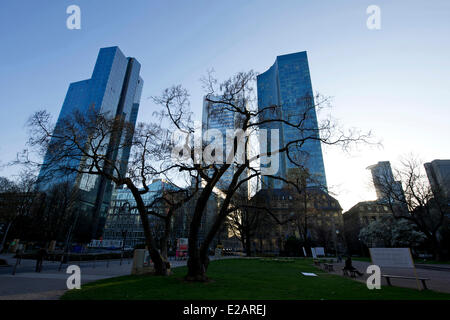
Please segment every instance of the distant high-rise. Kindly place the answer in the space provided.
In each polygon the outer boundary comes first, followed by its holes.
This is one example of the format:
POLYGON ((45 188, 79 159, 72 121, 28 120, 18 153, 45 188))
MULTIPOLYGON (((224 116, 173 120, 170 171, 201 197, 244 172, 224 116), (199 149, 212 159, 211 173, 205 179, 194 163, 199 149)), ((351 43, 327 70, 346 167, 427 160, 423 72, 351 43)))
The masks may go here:
POLYGON ((450 199, 450 160, 435 160, 424 164, 426 171, 432 190, 435 195, 439 194, 441 197, 445 197, 446 199, 450 199))
POLYGON ((403 188, 400 181, 395 181, 394 174, 393 176, 391 165, 389 161, 381 161, 374 165, 367 167, 368 170, 371 170, 372 177, 377 197, 377 200, 388 200, 389 196, 393 201, 401 200, 404 196, 403 188))
MULTIPOLYGON (((126 57, 117 46, 100 49, 93 73, 90 79, 72 83, 70 85, 55 128, 56 132, 64 119, 77 111, 86 114, 92 110, 112 118, 119 116, 134 126, 137 118, 143 84, 143 80, 139 75, 141 66, 135 58, 126 57)), ((48 172, 53 166, 50 162, 53 157, 50 149, 44 158, 44 166, 39 175, 40 180, 39 189, 44 190, 63 180, 73 184, 78 191, 80 199, 77 204, 77 209, 85 214, 92 217, 92 236, 98 236, 102 221, 105 217, 110 200, 113 187, 112 182, 100 176, 86 174, 58 175, 52 172, 51 179, 48 179, 48 172)), ((126 173, 130 149, 122 149, 111 153, 111 160, 120 163, 120 169, 121 173, 126 173)), ((82 163, 82 159, 73 159, 68 165, 77 169, 82 163)), ((130 136, 121 136, 120 140, 130 139, 130 136)), ((109 143, 108 149, 117 149, 109 143)))
MULTIPOLYGON (((202 135, 203 139, 207 144, 213 142, 214 130, 217 130, 223 137, 221 145, 223 151, 222 156, 224 164, 227 160, 227 154, 232 150, 227 150, 227 142, 230 149, 232 141, 227 141, 227 133, 233 133, 236 129, 240 128, 239 124, 239 113, 231 110, 224 104, 208 102, 205 97, 203 102, 202 123, 202 135)), ((236 165, 231 164, 230 168, 222 176, 217 185, 221 189, 226 189, 231 182, 236 169, 236 165)), ((209 100, 219 101, 221 97, 211 96, 209 100)))
MULTIPOLYGON (((275 63, 268 70, 257 77, 258 107, 260 111, 274 105, 279 107, 276 114, 269 110, 261 113, 264 119, 275 117, 293 123, 303 122, 302 130, 279 122, 267 122, 259 127, 263 130, 279 129, 280 134, 280 146, 284 146, 288 142, 307 137, 319 137, 317 117, 314 105, 314 100, 306 51, 276 57, 275 63)), ((315 139, 307 139, 301 147, 291 146, 289 153, 294 162, 288 158, 286 152, 279 154, 279 169, 278 176, 285 178, 296 172, 300 165, 310 173, 309 186, 318 186, 325 190, 327 189, 327 184, 322 152, 320 141, 315 139)), ((279 180, 262 177, 262 188, 280 188, 284 184, 279 180)), ((268 151, 272 151, 270 145, 270 134, 268 134, 268 151)))

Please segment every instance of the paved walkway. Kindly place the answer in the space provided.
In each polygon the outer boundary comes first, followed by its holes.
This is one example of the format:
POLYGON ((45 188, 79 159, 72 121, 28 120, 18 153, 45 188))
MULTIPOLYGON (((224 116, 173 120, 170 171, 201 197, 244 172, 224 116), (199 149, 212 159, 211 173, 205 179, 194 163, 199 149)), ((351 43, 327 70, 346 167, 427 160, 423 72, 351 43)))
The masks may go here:
MULTIPOLYGON (((416 268, 417 276, 431 279, 427 281, 428 289, 441 292, 450 293, 450 271, 424 269, 422 268, 416 268)), ((414 277, 415 275, 413 269, 397 268, 387 268, 383 267, 381 270, 381 274, 397 275, 402 276, 409 276, 414 277)), ((367 267, 372 264, 370 262, 352 261, 353 266, 361 272, 365 274, 364 275, 355 279, 356 280, 365 283, 369 275, 366 273, 367 267)), ((417 289, 417 284, 416 280, 390 279, 393 286, 403 287, 417 289)), ((344 267, 344 263, 339 263, 341 264, 334 263, 334 267, 335 271, 331 273, 337 274, 342 276, 342 268, 344 267)), ((385 279, 382 276, 381 281, 381 286, 388 285, 385 279)), ((422 284, 419 280, 420 288, 422 288, 422 284)))
MULTIPOLYGON (((15 276, 11 274, 16 261, 11 255, 6 256, 2 255, 0 258, 6 259, 11 266, 5 267, 0 267, 0 300, 52 300, 57 299, 67 290, 66 283, 67 279, 70 275, 66 273, 68 265, 64 264, 59 272, 59 262, 44 261, 42 273, 35 273, 35 260, 22 260, 17 267, 15 276)), ((106 261, 86 262, 74 262, 69 264, 79 265, 81 269, 81 283, 84 284, 89 282, 112 277, 127 275, 131 274, 131 260, 123 260, 122 266, 118 260, 112 260, 108 262, 106 261)))
MULTIPOLYGON (((70 275, 66 273, 68 265, 65 263, 59 272, 59 262, 44 261, 42 273, 35 273, 35 260, 23 260, 17 267, 15 276, 11 274, 16 261, 11 255, 0 255, 0 259, 4 259, 8 261, 9 266, 5 267, 0 266, 0 300, 57 300, 67 289, 66 283, 67 279, 70 275)), ((79 265, 81 269, 81 283, 83 284, 98 280, 131 274, 132 259, 124 259, 121 266, 119 260, 101 261, 72 262, 69 264, 79 265)), ((181 261, 170 261, 172 268, 186 265, 187 261, 183 260, 181 261)), ((237 258, 235 257, 220 257, 223 258, 237 258)), ((211 257, 211 261, 217 258, 211 257)))

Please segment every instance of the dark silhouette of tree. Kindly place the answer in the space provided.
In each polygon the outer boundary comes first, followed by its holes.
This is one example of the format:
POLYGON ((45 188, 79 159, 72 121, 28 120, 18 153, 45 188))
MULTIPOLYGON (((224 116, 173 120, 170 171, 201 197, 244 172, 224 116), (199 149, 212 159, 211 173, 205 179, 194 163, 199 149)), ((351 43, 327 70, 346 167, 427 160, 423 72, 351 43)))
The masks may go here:
POLYGON ((30 117, 28 125, 30 133, 28 147, 19 156, 15 164, 21 164, 37 167, 41 172, 39 184, 57 180, 65 176, 75 176, 78 182, 83 175, 100 176, 112 182, 117 186, 126 186, 133 195, 140 216, 148 250, 154 265, 156 275, 166 275, 170 265, 167 260, 167 254, 162 255, 158 249, 158 243, 152 233, 150 226, 149 214, 170 222, 172 212, 182 203, 183 199, 176 201, 166 195, 162 199, 169 204, 170 211, 162 213, 152 207, 156 202, 149 205, 144 202, 143 195, 150 192, 149 185, 153 179, 165 174, 165 170, 158 170, 158 162, 163 161, 162 155, 167 154, 168 142, 168 132, 161 127, 158 123, 138 124, 135 131, 131 124, 124 121, 121 116, 112 117, 108 114, 103 114, 95 111, 92 107, 86 114, 76 111, 59 120, 57 127, 52 123, 50 115, 45 111, 38 111, 30 117), (128 165, 121 161, 120 157, 114 156, 122 152, 131 151, 131 157, 128 165), (39 162, 32 159, 45 156, 45 161, 39 162))
POLYGON ((428 182, 420 161, 415 156, 411 155, 401 161, 401 167, 393 171, 395 179, 383 174, 379 178, 380 182, 379 187, 385 195, 384 201, 389 205, 395 219, 403 220, 407 220, 417 227, 417 230, 424 234, 433 252, 434 257, 437 261, 442 259, 442 249, 439 237, 439 232, 444 223, 449 204, 439 190, 435 189, 434 192, 428 182), (403 190, 399 190, 397 181, 401 182, 403 190))
POLYGON ((278 179, 288 183, 290 182, 274 174, 265 172, 263 167, 256 164, 267 157, 284 153, 292 163, 301 165, 294 155, 308 140, 316 140, 329 145, 339 145, 346 149, 351 143, 367 141, 371 134, 362 134, 354 130, 343 130, 331 119, 324 120, 316 127, 312 127, 309 120, 314 109, 327 104, 328 100, 321 97, 305 97, 306 107, 293 117, 286 119, 280 111, 282 106, 274 105, 264 108, 257 109, 253 86, 256 74, 252 71, 238 73, 220 84, 210 72, 203 81, 206 93, 205 101, 215 106, 215 118, 222 118, 226 114, 233 114, 234 128, 239 129, 237 134, 232 137, 227 137, 227 142, 230 146, 224 160, 218 161, 217 156, 222 154, 222 150, 216 146, 212 147, 203 140, 199 144, 195 142, 195 125, 191 118, 187 91, 180 86, 174 86, 165 90, 161 96, 153 100, 163 108, 158 115, 166 120, 168 129, 185 135, 175 150, 176 160, 168 162, 167 167, 181 174, 186 173, 203 184, 197 199, 189 230, 189 252, 187 280, 200 281, 207 280, 206 273, 209 263, 208 253, 210 244, 227 219, 234 208, 230 208, 233 196, 240 187, 259 177, 263 174, 270 179, 278 179), (271 123, 276 123, 291 127, 298 131, 298 136, 271 150, 254 151, 251 137, 261 135, 260 126, 271 123), (219 208, 218 213, 201 244, 198 236, 207 201, 226 172, 231 174, 230 184, 222 188, 225 196, 219 208))

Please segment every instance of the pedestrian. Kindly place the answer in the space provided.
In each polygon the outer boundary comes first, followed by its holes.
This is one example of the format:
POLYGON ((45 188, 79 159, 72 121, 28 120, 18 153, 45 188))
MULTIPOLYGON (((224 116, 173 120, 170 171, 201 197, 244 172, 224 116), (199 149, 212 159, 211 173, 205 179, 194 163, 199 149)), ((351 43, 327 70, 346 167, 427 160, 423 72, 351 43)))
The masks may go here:
POLYGON ((22 256, 23 251, 22 248, 18 248, 16 251, 16 257, 18 260, 18 264, 21 264, 22 256))
POLYGON ((40 272, 42 271, 42 267, 43 261, 44 261, 47 254, 47 252, 45 248, 40 248, 37 254, 36 265, 36 272, 40 272))

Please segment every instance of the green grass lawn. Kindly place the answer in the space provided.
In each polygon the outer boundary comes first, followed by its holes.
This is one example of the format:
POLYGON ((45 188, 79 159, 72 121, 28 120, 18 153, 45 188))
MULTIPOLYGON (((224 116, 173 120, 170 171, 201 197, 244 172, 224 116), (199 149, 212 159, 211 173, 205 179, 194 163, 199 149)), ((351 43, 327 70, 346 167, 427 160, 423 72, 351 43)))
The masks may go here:
POLYGON ((226 300, 240 299, 271 300, 350 299, 393 299, 397 300, 414 299, 450 299, 450 294, 439 293, 431 291, 420 291, 412 289, 393 287, 384 287, 380 290, 368 290, 365 284, 343 277, 326 273, 313 266, 311 259, 273 260, 275 259, 231 259, 215 261, 210 264, 208 275, 212 281, 207 283, 192 283, 183 281, 187 267, 173 268, 173 275, 166 277, 144 276, 127 276, 97 281, 84 285, 81 290, 70 290, 61 298, 66 300, 77 299, 114 299, 137 300, 147 299, 162 300, 194 300, 198 299, 217 300, 221 299, 226 300), (300 272, 315 272, 319 277, 306 277, 300 272))
MULTIPOLYGON (((352 260, 355 261, 370 262, 371 262, 371 258, 367 257, 352 257, 352 260)), ((343 261, 345 261, 345 257, 344 256, 343 261)))

